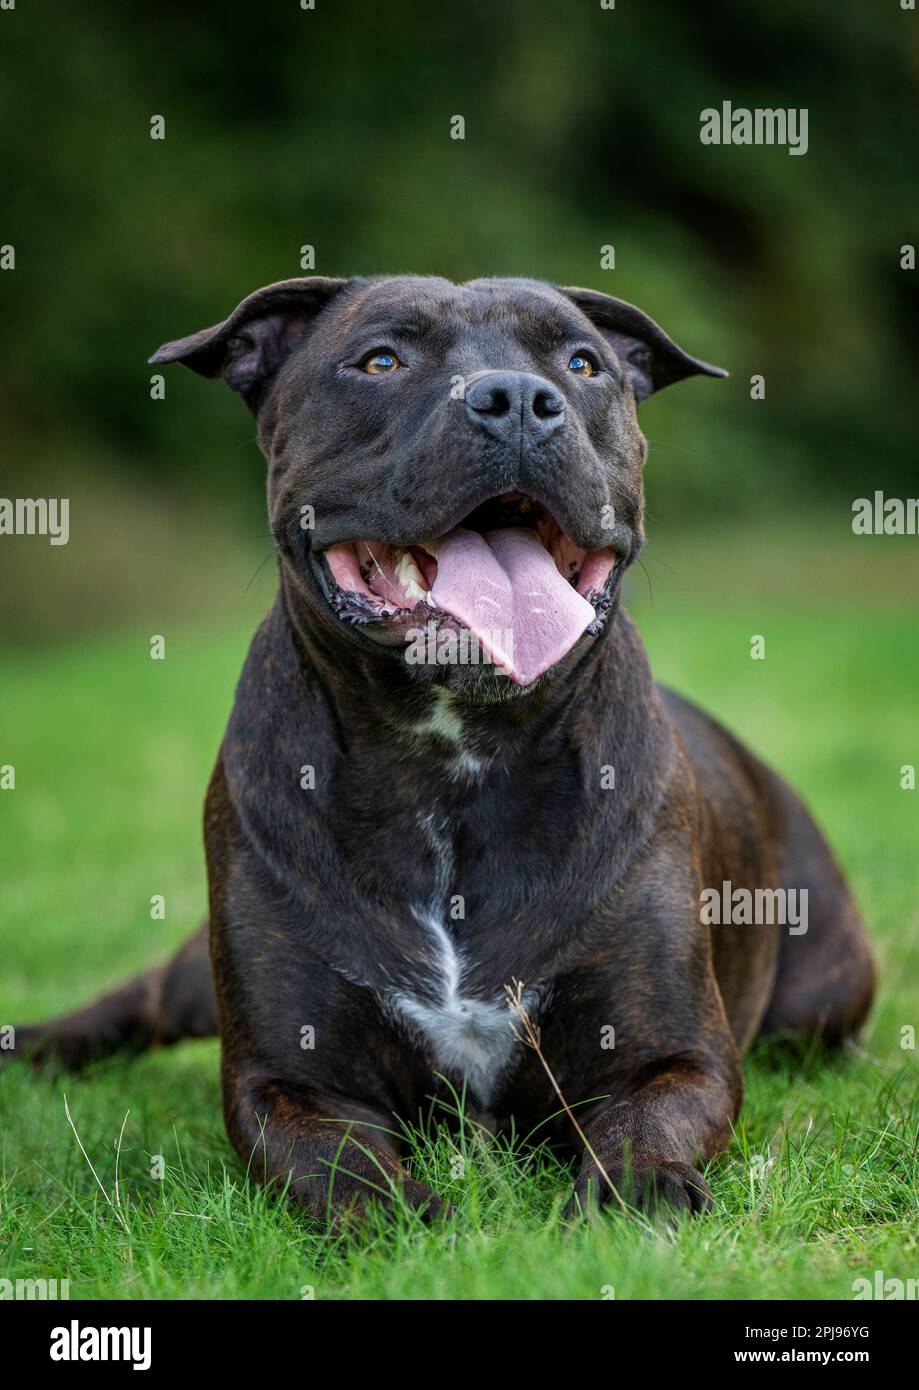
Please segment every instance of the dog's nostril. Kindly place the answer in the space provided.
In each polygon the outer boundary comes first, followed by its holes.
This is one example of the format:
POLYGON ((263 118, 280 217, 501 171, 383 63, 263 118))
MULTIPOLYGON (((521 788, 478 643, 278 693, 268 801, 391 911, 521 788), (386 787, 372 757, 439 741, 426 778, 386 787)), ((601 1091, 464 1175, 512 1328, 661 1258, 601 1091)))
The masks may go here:
POLYGON ((533 413, 540 418, 550 417, 562 414, 564 410, 564 400, 556 391, 549 389, 538 389, 533 397, 532 404, 533 413))
POLYGON ((511 406, 510 397, 505 390, 493 388, 487 391, 479 392, 473 400, 467 397, 467 401, 477 413, 495 416, 506 415, 510 410, 511 406))

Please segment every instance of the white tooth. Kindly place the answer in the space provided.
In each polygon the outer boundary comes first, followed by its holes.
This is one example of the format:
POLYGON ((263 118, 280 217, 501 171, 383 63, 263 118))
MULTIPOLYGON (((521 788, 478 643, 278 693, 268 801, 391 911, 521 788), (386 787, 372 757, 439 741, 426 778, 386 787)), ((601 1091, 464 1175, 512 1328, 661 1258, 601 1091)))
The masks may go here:
POLYGON ((422 575, 410 553, 406 551, 398 551, 395 567, 395 575, 405 591, 407 596, 416 602, 427 596, 427 591, 424 585, 422 575))

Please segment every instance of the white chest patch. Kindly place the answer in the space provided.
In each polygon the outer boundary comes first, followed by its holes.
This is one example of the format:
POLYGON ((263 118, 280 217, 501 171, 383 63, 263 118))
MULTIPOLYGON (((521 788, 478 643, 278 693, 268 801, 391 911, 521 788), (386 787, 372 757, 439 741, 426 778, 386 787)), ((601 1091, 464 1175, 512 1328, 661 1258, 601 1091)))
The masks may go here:
POLYGON ((449 745, 454 755, 453 776, 476 777, 484 768, 487 762, 468 747, 464 736, 465 732, 463 721, 449 692, 436 686, 432 692, 432 701, 424 719, 413 726, 412 733, 419 738, 434 737, 449 745))
MULTIPOLYGON (((400 988, 387 995, 384 1003, 423 1037, 432 1053, 436 1069, 464 1077, 477 1104, 486 1111, 500 1076, 523 1045, 514 1034, 514 1016, 501 989, 490 999, 476 998, 463 988, 468 964, 444 922, 455 865, 454 848, 448 820, 429 814, 419 818, 419 826, 427 843, 434 872, 434 894, 429 909, 410 908, 413 917, 424 929, 426 971, 410 988, 400 988)), ((543 991, 538 988, 524 992, 523 1005, 533 1013, 543 1000, 543 991)))
POLYGON ((435 987, 431 999, 403 991, 392 996, 391 1004, 423 1034, 433 1053, 438 1067, 447 1072, 457 1072, 465 1077, 477 1100, 487 1108, 497 1080, 507 1065, 514 1048, 521 1047, 512 1030, 513 1016, 503 998, 489 1002, 465 996, 462 991, 464 964, 446 929, 436 916, 414 912, 416 917, 430 933, 431 965, 435 975, 435 987))

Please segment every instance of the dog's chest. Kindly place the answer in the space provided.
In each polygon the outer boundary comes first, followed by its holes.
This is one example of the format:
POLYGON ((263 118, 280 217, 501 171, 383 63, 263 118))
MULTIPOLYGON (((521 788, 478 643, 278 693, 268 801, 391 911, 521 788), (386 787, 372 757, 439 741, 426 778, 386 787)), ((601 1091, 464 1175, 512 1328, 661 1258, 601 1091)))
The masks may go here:
MULTIPOLYGON (((436 1070, 465 1083, 477 1103, 487 1109, 499 1081, 512 1067, 515 1052, 521 1048, 512 1026, 514 1020, 503 985, 496 979, 491 986, 473 985, 470 978, 474 967, 482 963, 471 959, 463 939, 464 907, 462 896, 451 891, 455 886, 455 850, 449 822, 430 814, 419 817, 419 827, 429 848, 433 873, 431 898, 426 902, 407 905, 420 947, 421 967, 413 968, 409 981, 388 992, 383 1002, 391 1014, 423 1043, 436 1070)), ((530 990, 523 999, 531 1011, 538 1005, 538 991, 530 990)))

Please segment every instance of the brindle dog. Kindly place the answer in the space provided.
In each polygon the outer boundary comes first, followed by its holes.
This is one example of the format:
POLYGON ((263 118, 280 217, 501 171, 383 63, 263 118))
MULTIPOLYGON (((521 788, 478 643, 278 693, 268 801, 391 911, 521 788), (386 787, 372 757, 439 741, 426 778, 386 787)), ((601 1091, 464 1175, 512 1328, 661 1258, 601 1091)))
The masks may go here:
POLYGON ((176 957, 75 1015, 19 1030, 19 1051, 77 1067, 99 1054, 220 1032, 225 1119, 233 1144, 258 1181, 283 1184, 306 1211, 323 1220, 398 1188, 412 1207, 430 1216, 440 1199, 401 1168, 395 1116, 410 1120, 453 1085, 490 1126, 577 1143, 537 1056, 514 1037, 504 987, 518 980, 546 1059, 587 1134, 572 1201, 612 1195, 595 1162, 638 1203, 702 1209, 712 1200, 699 1166, 726 1146, 742 1099, 740 1055, 757 1033, 788 1031, 838 1044, 862 1024, 873 994, 873 967, 860 915, 818 828, 791 789, 709 716, 652 681, 641 640, 618 601, 623 574, 642 546, 644 441, 635 406, 655 390, 692 374, 725 375, 684 352, 639 309, 598 292, 506 278, 467 283, 406 276, 374 279, 297 278, 256 291, 220 324, 162 347, 151 360, 223 377, 253 411, 268 464, 268 510, 279 559, 280 593, 252 643, 205 805, 211 925, 176 957), (701 894, 728 881, 734 888, 808 891, 807 930, 705 921, 701 894))

